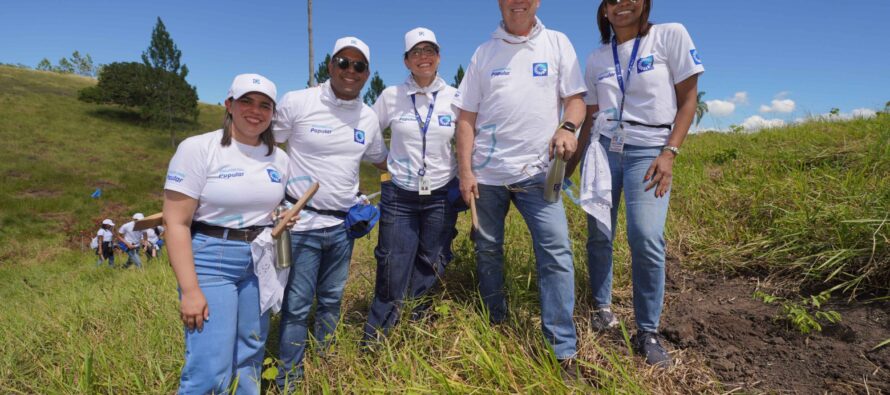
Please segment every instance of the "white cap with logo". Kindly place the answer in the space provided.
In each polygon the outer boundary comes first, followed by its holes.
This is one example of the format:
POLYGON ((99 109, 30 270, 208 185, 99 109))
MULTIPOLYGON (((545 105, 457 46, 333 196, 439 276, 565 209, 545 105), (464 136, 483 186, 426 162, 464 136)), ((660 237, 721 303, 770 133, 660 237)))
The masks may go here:
POLYGON ((144 215, 141 213, 135 213, 132 218, 135 220, 140 220, 144 219, 144 215))
POLYGON ((355 37, 344 37, 337 40, 331 53, 334 57, 338 53, 345 48, 350 47, 356 49, 364 55, 366 61, 369 63, 371 62, 370 51, 369 47, 361 40, 355 37))
POLYGON ((241 74, 235 77, 226 97, 227 101, 230 98, 237 100, 247 93, 254 92, 262 93, 270 98, 275 103, 277 99, 277 89, 274 83, 262 75, 256 74, 241 74))
POLYGON ((102 221, 103 226, 104 225, 109 225, 114 226, 114 224, 112 220, 110 219, 106 219, 102 221))
POLYGON ((429 42, 439 47, 435 34, 431 30, 422 27, 418 27, 406 33, 405 38, 405 52, 410 51, 413 47, 419 43, 424 42, 429 42))

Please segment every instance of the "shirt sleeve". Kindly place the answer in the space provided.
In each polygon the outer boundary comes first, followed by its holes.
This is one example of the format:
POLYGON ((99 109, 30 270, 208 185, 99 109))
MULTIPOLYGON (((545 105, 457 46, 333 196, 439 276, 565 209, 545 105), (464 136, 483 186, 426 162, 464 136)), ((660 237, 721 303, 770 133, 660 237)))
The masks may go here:
POLYGON ((389 109, 388 101, 389 101, 391 96, 395 96, 391 94, 392 87, 383 91, 381 95, 372 107, 377 116, 379 123, 379 129, 382 131, 389 127, 391 122, 391 118, 388 113, 389 109))
POLYGON ((595 69, 593 53, 587 59, 584 78, 587 91, 585 98, 585 103, 589 106, 598 105, 598 101, 596 85, 597 80, 596 79, 597 72, 595 69))
POLYGON ((461 110, 477 113, 482 99, 481 84, 479 77, 478 63, 479 49, 477 49, 470 62, 464 77, 461 82, 452 102, 452 106, 455 107, 455 113, 461 110))
POLYGON ((199 199, 200 196, 206 182, 208 154, 206 144, 202 144, 202 140, 194 137, 184 140, 179 146, 176 152, 170 162, 164 189, 182 193, 194 199, 199 199))
POLYGON ((119 234, 124 235, 128 230, 130 223, 126 223, 119 228, 118 231, 119 234))
POLYGON ((296 115, 299 114, 298 101, 293 92, 288 92, 281 98, 280 103, 276 108, 272 127, 273 133, 276 143, 282 143, 288 140, 293 133, 296 115))
POLYGON ((368 146, 363 156, 363 160, 373 163, 380 163, 385 161, 388 155, 388 150, 386 146, 381 132, 378 126, 379 122, 375 118, 374 122, 370 123, 368 133, 371 137, 371 141, 368 141, 368 146))
POLYGON ((704 72, 704 67, 697 50, 686 28, 681 24, 671 24, 664 27, 667 29, 664 35, 662 44, 667 56, 668 62, 673 83, 677 84, 696 74, 704 72))
POLYGON ((558 33, 557 40, 559 44, 560 53, 559 66, 559 83, 560 97, 563 98, 587 92, 577 55, 573 46, 569 39, 563 33, 558 33))

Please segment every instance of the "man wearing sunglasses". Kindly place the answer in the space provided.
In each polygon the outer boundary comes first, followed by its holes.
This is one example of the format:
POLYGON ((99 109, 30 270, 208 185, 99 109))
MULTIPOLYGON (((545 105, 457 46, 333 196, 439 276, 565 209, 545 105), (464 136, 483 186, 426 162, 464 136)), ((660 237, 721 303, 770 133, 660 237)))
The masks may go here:
POLYGON ((310 308, 316 303, 313 337, 326 349, 330 344, 340 316, 340 304, 347 276, 353 245, 343 225, 347 210, 355 204, 355 197, 358 190, 360 161, 365 160, 385 171, 387 152, 375 112, 362 102, 359 95, 369 75, 370 50, 364 42, 354 37, 345 37, 336 41, 328 68, 330 79, 317 87, 289 92, 282 97, 277 108, 273 128, 277 142, 287 142, 291 177, 287 182, 288 199, 296 199, 303 195, 314 182, 319 182, 321 187, 300 216, 300 221, 291 229, 292 265, 284 298, 280 328, 280 357, 284 364, 276 381, 283 393, 290 393, 303 374, 302 363, 309 331, 307 324, 310 308))
POLYGON ((511 201, 524 218, 532 236, 540 296, 543 333, 569 378, 575 375, 576 333, 573 321, 574 297, 574 269, 565 211, 561 201, 548 202, 543 197, 547 165, 527 166, 547 158, 559 157, 567 161, 578 147, 574 133, 584 119, 585 109, 582 97, 586 89, 574 48, 564 34, 546 28, 535 15, 541 0, 498 0, 503 20, 491 39, 477 47, 453 104, 460 109, 456 135, 461 194, 468 204, 475 199, 480 229, 475 233, 477 270, 481 295, 493 323, 505 321, 508 312, 504 289, 504 223, 511 201))

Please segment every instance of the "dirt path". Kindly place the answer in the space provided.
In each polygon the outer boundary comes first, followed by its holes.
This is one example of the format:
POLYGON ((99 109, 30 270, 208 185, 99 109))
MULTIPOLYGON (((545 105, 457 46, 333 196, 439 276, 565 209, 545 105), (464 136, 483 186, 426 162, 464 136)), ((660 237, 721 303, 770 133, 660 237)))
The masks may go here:
POLYGON ((756 280, 741 278, 726 279, 712 275, 669 269, 667 300, 662 327, 666 337, 674 347, 695 353, 708 363, 727 390, 739 389, 744 392, 813 393, 890 393, 890 345, 875 351, 869 350, 890 336, 890 304, 882 303, 827 306, 842 315, 842 322, 824 328, 822 332, 806 336, 775 319, 780 313, 780 307, 766 304, 751 297, 757 287, 756 280))

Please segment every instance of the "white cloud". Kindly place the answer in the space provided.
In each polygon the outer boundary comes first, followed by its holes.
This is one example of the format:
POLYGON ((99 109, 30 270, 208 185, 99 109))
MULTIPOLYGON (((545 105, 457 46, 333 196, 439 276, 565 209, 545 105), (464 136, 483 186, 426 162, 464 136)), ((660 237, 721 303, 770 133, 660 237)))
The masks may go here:
POLYGON ((729 101, 719 100, 709 100, 705 102, 708 106, 708 111, 712 116, 723 117, 727 116, 732 115, 735 110, 736 106, 733 102, 729 101))
POLYGON ((859 118, 868 119, 873 118, 878 114, 874 110, 866 108, 853 109, 850 117, 855 118, 859 118))
POLYGON ((781 91, 775 95, 774 99, 778 100, 782 100, 786 98, 790 95, 791 92, 789 91, 781 91))
POLYGON ((741 126, 748 130, 757 130, 767 128, 776 128, 785 126, 785 121, 780 119, 765 119, 757 114, 746 119, 742 122, 741 126))
POLYGON ((796 104, 793 100, 789 99, 777 99, 772 101, 770 106, 765 105, 761 105, 760 110, 761 113, 769 113, 773 112, 780 113, 790 113, 794 111, 796 104))
POLYGON ((747 92, 743 91, 741 92, 737 92, 732 99, 728 100, 731 102, 738 105, 746 105, 749 103, 748 100, 748 96, 747 92))

